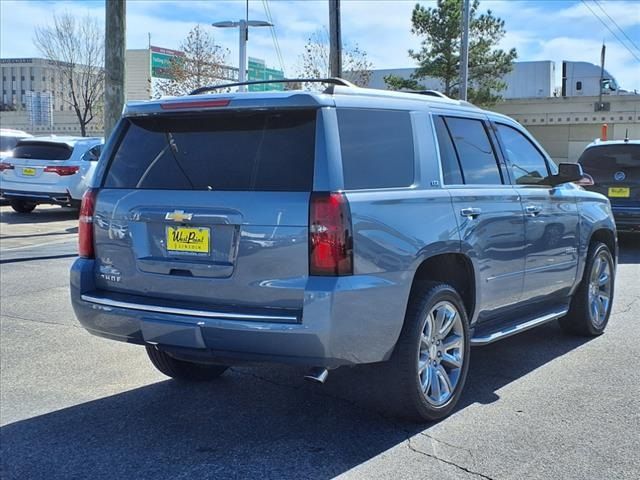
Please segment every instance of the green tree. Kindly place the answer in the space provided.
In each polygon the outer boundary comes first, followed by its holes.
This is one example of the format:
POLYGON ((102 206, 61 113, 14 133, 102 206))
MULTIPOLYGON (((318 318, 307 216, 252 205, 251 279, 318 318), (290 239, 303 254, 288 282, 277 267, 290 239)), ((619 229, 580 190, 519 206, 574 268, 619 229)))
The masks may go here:
MULTIPOLYGON (((304 47, 304 52, 300 57, 302 65, 299 69, 299 75, 304 78, 330 78, 329 46, 329 35, 325 28, 316 31, 310 35, 304 47)), ((346 44, 342 50, 342 69, 344 78, 359 86, 367 86, 370 78, 373 65, 368 59, 366 51, 362 50, 357 44, 352 45, 346 44)))
POLYGON ((81 18, 66 12, 59 16, 53 14, 51 23, 35 27, 34 43, 47 60, 56 67, 60 80, 58 87, 54 86, 52 77, 51 91, 58 101, 67 105, 76 115, 82 136, 86 136, 88 125, 96 118, 100 118, 103 105, 104 89, 104 32, 97 20, 89 16, 81 18))
POLYGON ((196 25, 188 34, 185 40, 181 43, 180 48, 184 55, 174 57, 169 65, 168 72, 170 79, 158 81, 156 92, 157 96, 169 95, 174 96, 185 95, 200 87, 225 83, 230 83, 228 69, 225 65, 226 59, 229 53, 227 49, 215 44, 213 36, 206 32, 201 25, 196 25))
MULTIPOLYGON (((429 76, 441 80, 445 94, 454 98, 459 98, 459 83, 460 63, 462 0, 438 0, 436 8, 425 8, 417 3, 412 13, 412 33, 422 38, 420 51, 409 50, 409 56, 418 62, 418 67, 408 80, 392 75, 385 77, 385 82, 393 89, 420 89, 419 80, 429 76)), ((482 14, 478 14, 479 0, 474 0, 470 7, 469 50, 469 80, 468 97, 471 102, 483 105, 490 105, 500 100, 500 93, 507 85, 500 79, 513 68, 513 62, 517 57, 517 51, 513 48, 507 52, 496 47, 505 34, 504 21, 494 16, 490 10, 482 14)))

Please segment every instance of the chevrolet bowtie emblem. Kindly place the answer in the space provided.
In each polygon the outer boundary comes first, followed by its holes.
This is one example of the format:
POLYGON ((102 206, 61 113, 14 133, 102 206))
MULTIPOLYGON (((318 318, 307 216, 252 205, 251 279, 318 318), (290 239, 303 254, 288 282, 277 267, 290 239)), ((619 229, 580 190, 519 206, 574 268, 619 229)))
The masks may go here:
POLYGON ((176 210, 173 212, 168 212, 165 216, 165 220, 170 220, 178 222, 182 222, 186 220, 191 220, 193 215, 192 213, 186 213, 182 210, 176 210))

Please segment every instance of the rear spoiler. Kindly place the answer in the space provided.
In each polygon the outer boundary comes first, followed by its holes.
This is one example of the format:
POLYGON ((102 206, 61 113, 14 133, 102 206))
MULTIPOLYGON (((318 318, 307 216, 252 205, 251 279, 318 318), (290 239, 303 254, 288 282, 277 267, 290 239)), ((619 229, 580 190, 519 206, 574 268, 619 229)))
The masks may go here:
POLYGON ((222 89, 240 86, 260 85, 264 84, 293 83, 326 83, 330 85, 324 93, 332 93, 331 86, 338 85, 348 87, 358 88, 357 86, 343 79, 336 77, 329 77, 331 78, 311 79, 306 78, 284 79, 280 79, 257 81, 240 82, 225 84, 200 87, 192 91, 189 95, 198 95, 204 93, 222 89))

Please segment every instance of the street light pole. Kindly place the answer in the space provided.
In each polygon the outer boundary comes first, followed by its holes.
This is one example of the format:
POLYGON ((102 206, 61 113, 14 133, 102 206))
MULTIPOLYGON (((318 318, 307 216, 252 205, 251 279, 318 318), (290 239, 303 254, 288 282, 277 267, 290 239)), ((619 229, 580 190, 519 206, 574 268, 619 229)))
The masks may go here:
POLYGON ((462 16, 461 36, 460 73, 460 79, 459 96, 460 100, 467 101, 468 77, 469 30, 470 4, 469 0, 463 0, 462 9, 463 7, 462 16))
POLYGON ((329 0, 329 12, 330 34, 330 52, 329 56, 330 60, 330 77, 342 77, 342 53, 341 30, 340 7, 340 0, 329 0))
MULTIPOLYGON (((249 27, 274 26, 270 23, 265 21, 247 20, 241 19, 238 21, 224 21, 213 23, 212 26, 219 28, 239 28, 239 72, 238 77, 239 83, 244 83, 246 80, 246 71, 247 59, 246 46, 248 39, 248 31, 249 27)), ((247 90, 245 85, 240 85, 238 89, 241 93, 247 90)))

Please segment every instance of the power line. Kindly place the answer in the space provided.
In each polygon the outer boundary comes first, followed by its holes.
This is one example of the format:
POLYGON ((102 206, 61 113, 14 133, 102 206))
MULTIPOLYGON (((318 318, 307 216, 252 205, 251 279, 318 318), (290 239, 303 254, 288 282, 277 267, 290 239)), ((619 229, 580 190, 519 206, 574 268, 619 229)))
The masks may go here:
POLYGON ((282 70, 284 73, 284 63, 275 28, 275 23, 272 16, 268 2, 268 0, 262 0, 263 5, 268 21, 272 24, 271 29, 272 38, 276 52, 276 54, 282 70))
POLYGON ((271 12, 268 0, 264 0, 264 5, 266 6, 268 15, 271 20, 272 25, 273 23, 272 29, 272 33, 280 66, 284 73, 285 67, 284 62, 275 27, 276 24, 273 20, 273 16, 271 12))
POLYGON ((640 49, 634 42, 619 25, 606 11, 597 0, 594 0, 594 2, 599 8, 624 36, 633 47, 640 52, 640 49))
POLYGON ((589 5, 586 0, 582 0, 582 2, 599 21, 603 24, 618 41, 626 50, 630 52, 633 57, 640 62, 640 57, 623 42, 618 36, 609 26, 589 5))

